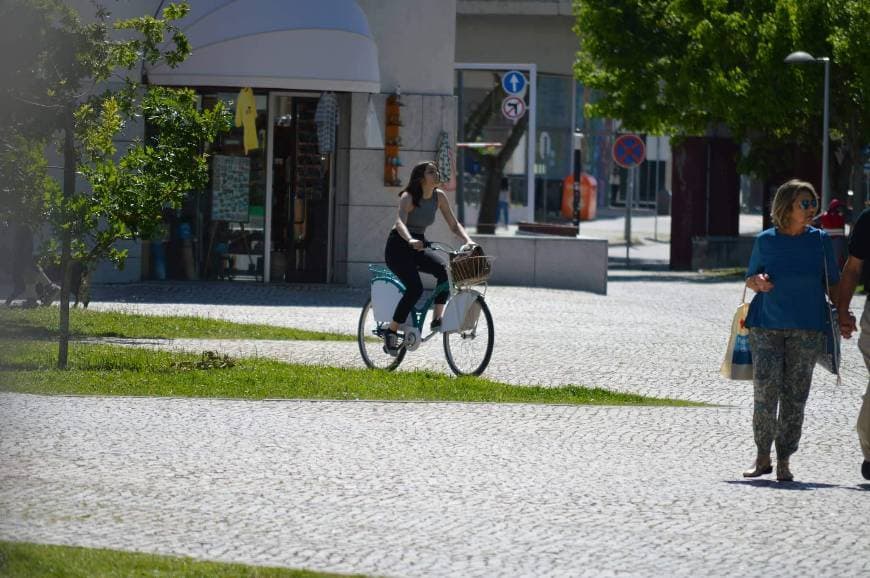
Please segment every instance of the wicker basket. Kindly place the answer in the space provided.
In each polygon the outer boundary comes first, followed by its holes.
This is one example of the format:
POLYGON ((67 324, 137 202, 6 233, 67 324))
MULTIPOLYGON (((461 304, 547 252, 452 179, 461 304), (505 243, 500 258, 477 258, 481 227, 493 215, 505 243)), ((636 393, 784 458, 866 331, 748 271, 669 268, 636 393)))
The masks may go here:
POLYGON ((453 282, 456 286, 469 286, 482 284, 486 282, 490 275, 492 267, 492 257, 481 255, 471 255, 459 253, 450 257, 450 264, 453 282))

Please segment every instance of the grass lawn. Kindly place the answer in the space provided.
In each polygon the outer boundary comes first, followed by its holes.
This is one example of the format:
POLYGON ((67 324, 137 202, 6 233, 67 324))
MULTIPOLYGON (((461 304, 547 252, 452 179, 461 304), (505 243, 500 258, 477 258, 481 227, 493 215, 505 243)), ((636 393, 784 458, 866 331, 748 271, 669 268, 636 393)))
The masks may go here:
MULTIPOLYGON (((169 338, 248 339, 293 340, 325 340, 352 341, 356 339, 356 335, 318 332, 264 325, 235 323, 221 320, 196 317, 156 316, 116 312, 70 309, 70 334, 77 337, 169 338)), ((59 308, 53 306, 30 309, 14 308, 0 308, 0 339, 7 338, 28 337, 36 339, 49 339, 58 337, 59 308)))
POLYGON ((346 576, 308 571, 199 561, 189 558, 122 552, 113 550, 7 542, 0 541, 0 577, 45 578, 51 577, 88 578, 98 576, 102 578, 142 577, 217 578, 223 577, 278 578, 312 578, 346 576))
POLYGON ((307 399, 409 400, 480 402, 510 402, 615 405, 704 405, 679 400, 661 399, 575 386, 553 388, 512 385, 474 377, 454 377, 429 371, 391 372, 288 364, 270 360, 246 358, 235 360, 232 367, 219 368, 217 363, 207 363, 208 369, 189 368, 202 357, 196 355, 105 345, 70 343, 69 370, 55 370, 57 344, 48 341, 0 340, 0 390, 26 393, 142 396, 217 397, 252 399, 276 398, 307 399))

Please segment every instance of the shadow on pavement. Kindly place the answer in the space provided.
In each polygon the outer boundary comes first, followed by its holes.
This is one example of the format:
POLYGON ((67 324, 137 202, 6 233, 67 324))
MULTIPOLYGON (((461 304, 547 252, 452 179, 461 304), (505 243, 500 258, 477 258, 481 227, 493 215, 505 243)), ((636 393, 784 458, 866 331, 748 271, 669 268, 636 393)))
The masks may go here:
POLYGON ((328 307, 362 307, 368 297, 368 290, 334 285, 313 285, 266 284, 251 282, 151 282, 147 283, 94 285, 92 289, 92 302, 118 302, 133 305, 138 304, 193 304, 216 305, 283 306, 328 307))
POLYGON ((753 479, 749 480, 725 480, 725 484, 740 485, 774 489, 779 490, 802 491, 820 489, 845 488, 852 489, 842 485, 813 482, 802 482, 798 481, 786 482, 781 482, 769 479, 753 479))
POLYGON ((706 284, 733 283, 742 281, 742 275, 720 275, 691 272, 668 271, 667 269, 661 269, 668 273, 656 274, 649 273, 650 269, 645 270, 633 268, 632 270, 617 270, 618 275, 610 275, 608 278, 608 283, 628 282, 672 282, 706 284))

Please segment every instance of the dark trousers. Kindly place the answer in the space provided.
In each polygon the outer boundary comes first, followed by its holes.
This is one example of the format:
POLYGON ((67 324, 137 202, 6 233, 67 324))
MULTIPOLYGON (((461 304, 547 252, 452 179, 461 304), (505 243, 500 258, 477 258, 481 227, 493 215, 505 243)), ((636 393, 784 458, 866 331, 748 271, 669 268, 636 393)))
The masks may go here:
MULTIPOLYGON (((385 261, 390 270, 402 281, 406 289, 394 312, 393 320, 398 323, 404 323, 412 308, 419 299, 423 292, 422 282, 419 272, 424 272, 435 276, 439 284, 447 281, 447 273, 443 263, 426 251, 418 251, 412 248, 394 229, 388 237, 385 250, 385 261)), ((446 303, 448 295, 445 291, 435 297, 435 303, 442 304, 446 303)), ((413 234, 414 238, 424 240, 423 235, 413 234)))

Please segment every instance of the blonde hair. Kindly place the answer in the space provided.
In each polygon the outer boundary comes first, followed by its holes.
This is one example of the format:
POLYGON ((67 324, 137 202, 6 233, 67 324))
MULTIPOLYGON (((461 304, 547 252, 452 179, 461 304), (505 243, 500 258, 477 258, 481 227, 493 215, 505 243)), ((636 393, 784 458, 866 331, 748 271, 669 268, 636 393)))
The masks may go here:
POLYGON ((811 183, 796 179, 792 179, 780 186, 776 192, 771 207, 771 218, 774 225, 780 229, 787 228, 789 225, 794 202, 798 195, 805 191, 811 193, 816 200, 818 208, 819 197, 811 183))

